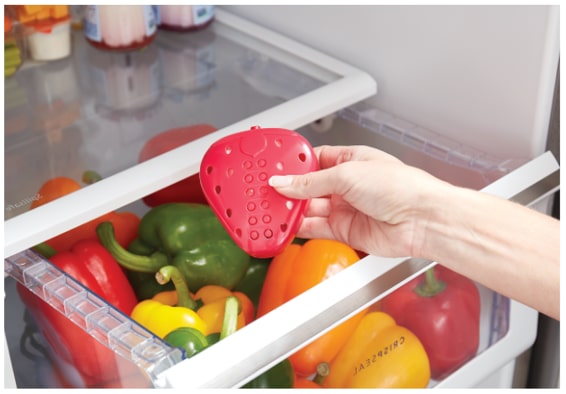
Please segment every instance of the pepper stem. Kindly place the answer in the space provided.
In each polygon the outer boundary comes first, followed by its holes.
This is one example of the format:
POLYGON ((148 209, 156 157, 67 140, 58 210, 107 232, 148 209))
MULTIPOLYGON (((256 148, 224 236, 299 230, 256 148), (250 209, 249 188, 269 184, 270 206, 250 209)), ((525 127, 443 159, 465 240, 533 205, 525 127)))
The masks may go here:
POLYGON ((86 170, 82 175, 82 180, 85 184, 90 185, 101 180, 102 178, 100 174, 93 170, 86 170))
POLYGON ((415 287, 414 291, 421 297, 432 297, 444 291, 446 287, 446 283, 437 279, 435 273, 434 267, 430 267, 425 273, 425 280, 415 287))
POLYGON ((45 258, 48 259, 54 256, 57 252, 54 248, 45 243, 41 243, 33 247, 33 250, 41 255, 45 258))
POLYGON ((313 382, 321 386, 325 378, 329 375, 330 371, 330 364, 326 362, 320 362, 317 366, 316 370, 316 374, 314 378, 313 377, 313 382))
POLYGON ((222 327, 220 335, 220 340, 221 340, 237 331, 237 323, 239 311, 239 302, 236 296, 230 296, 226 298, 224 317, 222 327))
POLYGON ((177 267, 170 265, 162 266, 155 275, 157 282, 162 285, 172 281, 175 287, 177 294, 177 306, 182 306, 193 310, 197 310, 197 303, 190 295, 189 289, 184 277, 177 267))
POLYGON ((121 266, 127 269, 134 271, 148 273, 155 273, 162 267, 168 264, 168 259, 166 255, 160 252, 155 252, 149 256, 136 255, 123 248, 116 240, 113 226, 111 222, 102 222, 97 226, 96 231, 98 238, 101 243, 112 255, 121 266))

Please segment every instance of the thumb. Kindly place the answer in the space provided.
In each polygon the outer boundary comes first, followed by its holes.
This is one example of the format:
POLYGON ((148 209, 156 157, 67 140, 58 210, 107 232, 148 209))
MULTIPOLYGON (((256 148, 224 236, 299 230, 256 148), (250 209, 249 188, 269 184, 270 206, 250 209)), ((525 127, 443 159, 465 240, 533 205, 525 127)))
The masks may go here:
POLYGON ((279 193, 291 198, 304 199, 320 197, 336 193, 336 178, 331 178, 331 169, 327 169, 300 175, 289 175, 281 176, 275 175, 270 178, 268 182, 270 186, 274 187, 279 193))

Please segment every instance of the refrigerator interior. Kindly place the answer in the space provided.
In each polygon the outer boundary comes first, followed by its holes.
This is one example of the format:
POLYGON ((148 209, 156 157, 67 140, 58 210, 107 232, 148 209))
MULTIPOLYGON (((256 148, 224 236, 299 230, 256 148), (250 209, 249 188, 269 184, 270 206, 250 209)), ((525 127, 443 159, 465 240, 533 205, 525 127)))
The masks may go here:
MULTIPOLYGON (((84 170, 96 170, 105 182, 133 167, 140 168, 139 154, 148 140, 166 130, 206 123, 226 132, 209 135, 184 147, 183 154, 195 154, 190 160, 196 163, 205 146, 225 134, 244 130, 256 124, 255 116, 340 79, 339 75, 297 58, 290 62, 276 50, 256 42, 250 47, 248 37, 234 39, 215 27, 184 38, 163 32, 145 51, 120 54, 101 52, 86 45, 80 34, 73 34, 73 57, 59 61, 24 68, 5 83, 5 221, 27 213, 40 185, 49 178, 64 175, 80 180, 84 170)), ((5 257, 4 312, 6 343, 17 386, 22 388, 51 387, 159 387, 160 374, 183 361, 183 353, 146 330, 35 254, 25 250, 5 257), (79 372, 71 354, 78 342, 94 350, 99 362, 85 363, 79 372), (29 296, 28 289, 48 299, 57 318, 46 318, 36 298, 29 296), (61 342, 58 325, 73 320, 72 336, 76 342, 61 342), (28 291, 16 283, 25 283, 28 291)), ((282 122, 284 115, 258 119, 273 119, 274 123, 261 125, 294 128, 313 144, 364 144, 377 147, 450 182, 475 189, 482 189, 518 168, 532 158, 529 154, 493 154, 399 117, 378 107, 371 100, 350 105, 371 94, 372 86, 340 107, 341 101, 282 122)), ((520 330, 526 340, 499 361, 500 367, 531 345, 536 333, 531 320, 523 327, 509 327, 513 302, 478 285, 482 308, 480 343, 475 364, 483 362, 481 356, 507 337, 510 329, 520 330)), ((156 189, 156 183, 141 188, 132 181, 135 196, 112 201, 90 211, 90 219, 109 209, 129 210, 142 215, 149 209, 140 198, 156 189)), ((160 176, 160 185, 165 186, 196 172, 197 167, 192 164, 170 177, 160 176)), ((147 164, 142 167, 150 178, 160 169, 147 164)), ((62 226, 47 233, 51 236, 63 230, 62 226)), ((429 387, 442 386, 442 382, 430 381, 429 387)), ((113 192, 100 186, 101 195, 113 192)), ((523 310, 531 318, 534 311, 523 310)), ((483 372, 473 372, 479 380, 483 372)), ((465 366, 455 374, 467 372, 465 366)), ((83 188, 95 190, 96 184, 83 188)))

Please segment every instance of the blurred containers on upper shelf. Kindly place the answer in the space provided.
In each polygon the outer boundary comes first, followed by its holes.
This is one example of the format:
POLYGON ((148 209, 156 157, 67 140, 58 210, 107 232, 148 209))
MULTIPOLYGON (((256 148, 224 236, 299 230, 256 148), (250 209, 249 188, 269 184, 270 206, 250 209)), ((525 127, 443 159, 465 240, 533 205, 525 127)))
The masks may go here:
POLYGON ((83 29, 85 37, 90 44, 99 49, 118 51, 126 51, 140 49, 151 43, 155 37, 157 29, 157 25, 153 7, 150 5, 86 5, 84 11, 83 29))
POLYGON ((195 93, 205 93, 214 85, 217 65, 215 43, 216 36, 213 31, 202 31, 197 34, 178 34, 174 32, 163 31, 157 37, 155 42, 159 50, 159 55, 162 71, 164 89, 168 91, 168 96, 180 98, 195 93))
POLYGON ((144 51, 117 52, 101 51, 91 47, 87 48, 87 68, 96 103, 97 111, 102 111, 105 117, 114 117, 120 114, 129 114, 147 110, 158 102, 161 92, 161 78, 158 51, 155 45, 148 45, 144 51))
POLYGON ((157 24, 160 29, 174 31, 182 32, 199 30, 204 28, 211 24, 214 18, 214 5, 156 5, 154 8, 156 14, 157 24))
POLYGON ((13 75, 22 63, 24 54, 23 45, 20 35, 16 32, 16 28, 13 24, 11 18, 6 15, 5 16, 4 30, 5 28, 4 49, 5 77, 6 78, 13 75))
POLYGON ((28 74, 28 85, 33 93, 31 99, 35 113, 33 118, 37 123, 36 128, 52 133, 54 138, 59 134, 61 130, 74 124, 81 117, 81 96, 77 73, 75 69, 71 57, 51 62, 41 67, 33 67, 28 74))
POLYGON ((71 52, 70 15, 68 5, 12 5, 7 7, 7 11, 11 17, 21 25, 26 47, 28 51, 30 59, 36 61, 47 61, 58 60, 69 56, 71 52))

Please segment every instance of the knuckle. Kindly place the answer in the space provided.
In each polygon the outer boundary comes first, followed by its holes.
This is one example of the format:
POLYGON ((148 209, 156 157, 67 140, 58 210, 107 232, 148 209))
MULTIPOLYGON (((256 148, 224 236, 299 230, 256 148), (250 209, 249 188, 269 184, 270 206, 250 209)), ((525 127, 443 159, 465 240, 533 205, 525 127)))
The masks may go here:
POLYGON ((294 179, 295 186, 300 189, 308 189, 313 183, 313 178, 312 174, 308 173, 300 176, 296 176, 294 179))

